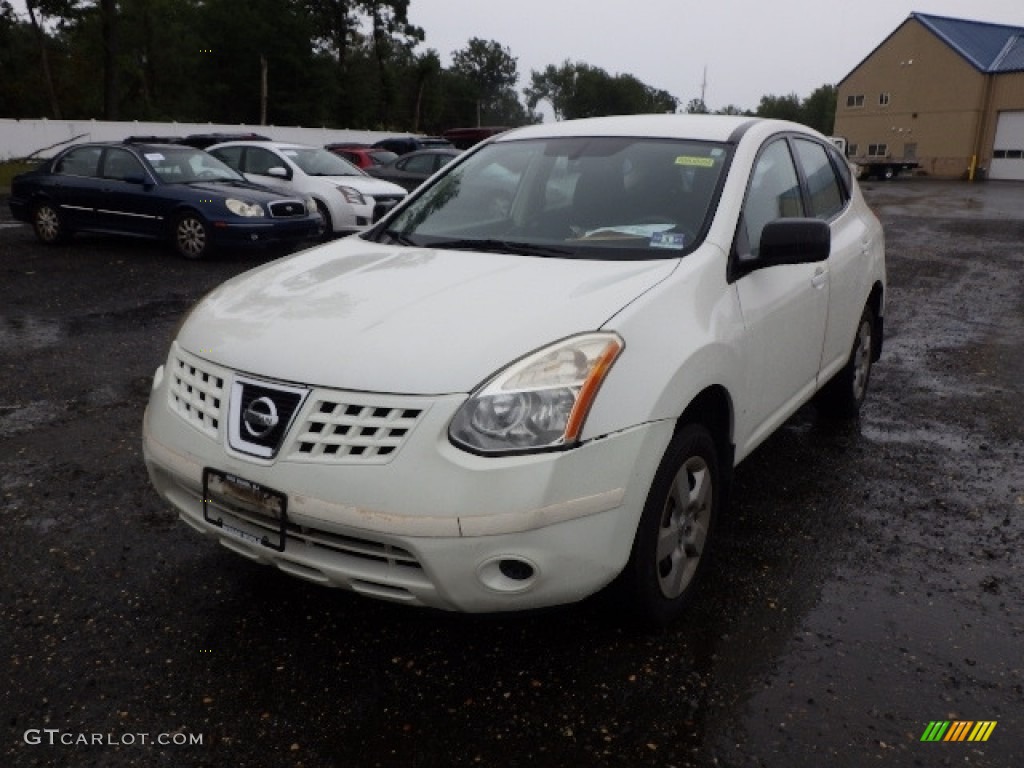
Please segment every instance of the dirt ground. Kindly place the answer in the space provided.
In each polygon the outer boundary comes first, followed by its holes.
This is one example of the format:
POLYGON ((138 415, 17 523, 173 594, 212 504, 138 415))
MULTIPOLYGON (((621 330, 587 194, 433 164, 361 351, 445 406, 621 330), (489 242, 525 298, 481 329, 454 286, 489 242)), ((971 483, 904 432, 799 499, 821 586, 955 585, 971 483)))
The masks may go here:
POLYGON ((988 766, 1003 768, 1024 764, 1024 312, 1024 187, 901 180, 864 185, 886 228, 890 276, 885 346, 859 423, 829 424, 806 407, 737 470, 733 501, 701 599, 678 626, 657 635, 634 629, 605 596, 556 610, 513 616, 462 616, 398 607, 325 589, 249 563, 197 537, 163 505, 149 486, 140 454, 141 419, 154 369, 162 363, 176 322, 188 305, 226 278, 274 256, 233 255, 194 265, 155 245, 84 235, 59 248, 44 248, 0 207, 0 662, 1 766, 139 767, 586 766, 988 766), (931 721, 996 721, 986 742, 921 742, 931 721))

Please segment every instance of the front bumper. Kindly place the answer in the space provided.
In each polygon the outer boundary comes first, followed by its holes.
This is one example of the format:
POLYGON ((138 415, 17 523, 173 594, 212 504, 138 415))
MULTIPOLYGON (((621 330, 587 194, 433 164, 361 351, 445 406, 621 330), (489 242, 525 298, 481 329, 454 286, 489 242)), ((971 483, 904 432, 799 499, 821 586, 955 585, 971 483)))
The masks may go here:
MULTIPOLYGON (((312 581, 394 601, 451 610, 482 612, 518 610, 576 601, 606 586, 624 567, 654 472, 673 432, 671 421, 644 425, 595 440, 570 451, 498 458, 475 457, 455 449, 447 440, 447 424, 464 395, 429 398, 416 425, 399 449, 382 459, 363 461, 324 461, 325 456, 291 452, 290 436, 275 460, 242 456, 231 449, 222 422, 191 423, 169 404, 169 379, 160 369, 143 425, 145 462, 155 488, 192 528, 248 558, 312 581), (214 505, 223 527, 207 521, 203 512, 203 468, 214 468, 280 491, 287 496, 287 532, 282 552, 259 543, 261 524, 228 507, 214 505)), ((295 421, 295 432, 322 397, 315 389, 295 421)))
POLYGON ((215 246, 231 248, 261 247, 270 245, 302 243, 316 239, 319 235, 320 221, 318 216, 293 221, 271 220, 234 221, 214 220, 210 222, 211 239, 215 246))

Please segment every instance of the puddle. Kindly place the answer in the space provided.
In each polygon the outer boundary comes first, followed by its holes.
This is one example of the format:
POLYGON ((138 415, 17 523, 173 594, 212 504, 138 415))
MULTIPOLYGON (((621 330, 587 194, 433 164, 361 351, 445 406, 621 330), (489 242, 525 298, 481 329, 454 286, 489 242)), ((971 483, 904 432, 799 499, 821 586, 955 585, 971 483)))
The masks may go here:
POLYGON ((7 318, 0 319, 0 350, 17 349, 21 350, 45 348, 57 344, 63 336, 60 323, 56 321, 28 316, 27 317, 7 318))
POLYGON ((29 431, 35 428, 52 422, 64 411, 63 407, 49 401, 41 400, 25 404, 9 405, 0 405, 0 437, 8 437, 21 432, 29 431))
POLYGON ((133 331, 170 318, 177 318, 193 304, 193 300, 175 296, 169 298, 148 303, 144 305, 105 312, 93 313, 60 321, 29 315, 0 318, 0 351, 19 351, 44 349, 58 344, 68 337, 80 336, 90 333, 109 331, 133 331))

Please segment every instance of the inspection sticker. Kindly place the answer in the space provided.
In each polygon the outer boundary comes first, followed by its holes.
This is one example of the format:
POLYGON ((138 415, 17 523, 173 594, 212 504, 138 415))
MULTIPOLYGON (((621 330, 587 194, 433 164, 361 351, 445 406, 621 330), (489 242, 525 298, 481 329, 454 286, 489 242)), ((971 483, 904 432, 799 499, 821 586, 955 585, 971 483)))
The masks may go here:
POLYGON ((146 153, 145 156, 147 159, 153 162, 161 161, 165 160, 165 156, 160 153, 146 153))
POLYGON ((685 247, 685 235, 681 233, 659 232, 653 234, 648 245, 653 248, 660 248, 680 250, 685 247))
POLYGON ((683 166, 696 167, 705 167, 709 168, 714 166, 715 162, 715 158, 690 156, 678 156, 675 161, 675 164, 683 166))

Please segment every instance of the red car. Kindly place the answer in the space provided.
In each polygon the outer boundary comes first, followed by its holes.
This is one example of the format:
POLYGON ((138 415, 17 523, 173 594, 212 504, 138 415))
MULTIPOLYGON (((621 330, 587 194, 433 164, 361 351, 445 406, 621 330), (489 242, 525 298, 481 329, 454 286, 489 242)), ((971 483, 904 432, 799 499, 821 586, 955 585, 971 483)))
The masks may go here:
POLYGON ((355 146, 339 144, 328 144, 325 148, 347 160, 358 167, 364 169, 388 163, 398 157, 395 153, 382 149, 366 146, 355 146))

